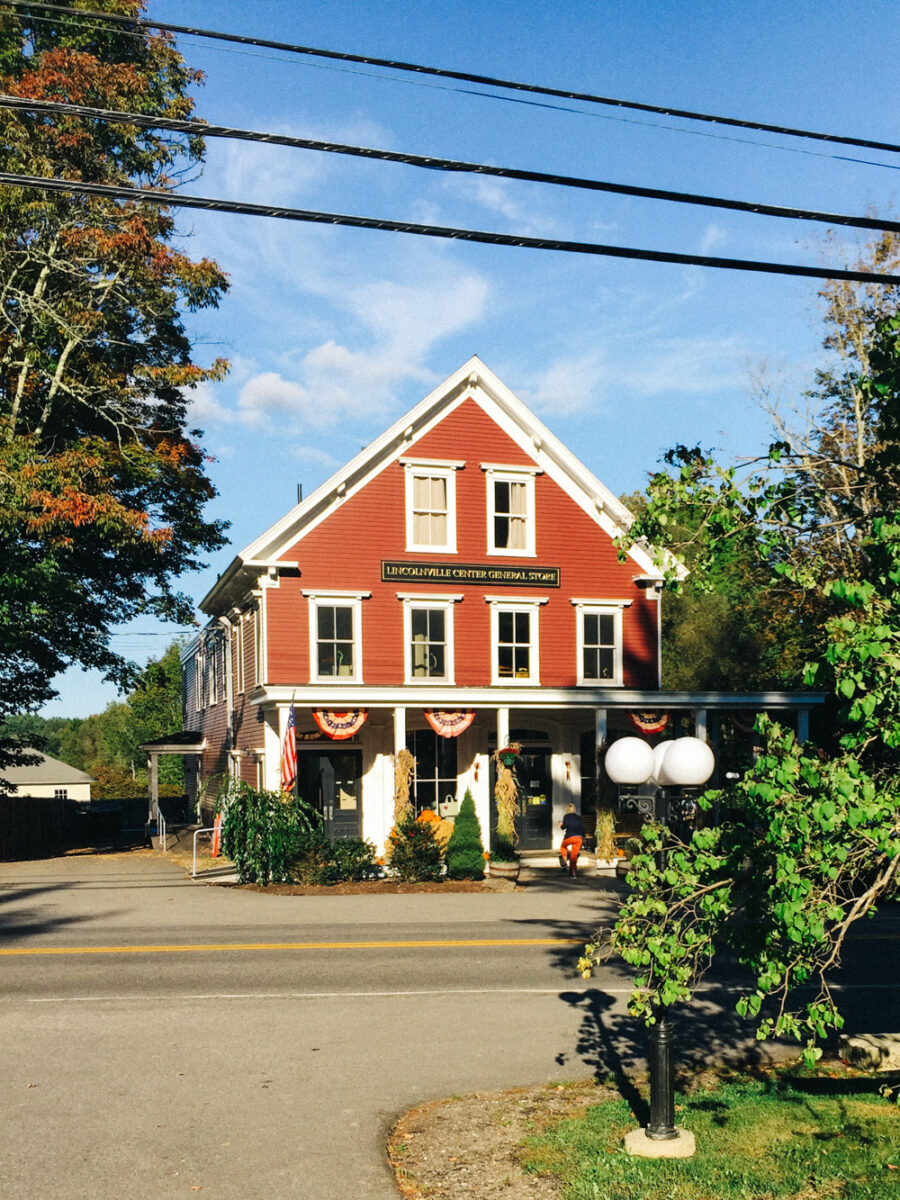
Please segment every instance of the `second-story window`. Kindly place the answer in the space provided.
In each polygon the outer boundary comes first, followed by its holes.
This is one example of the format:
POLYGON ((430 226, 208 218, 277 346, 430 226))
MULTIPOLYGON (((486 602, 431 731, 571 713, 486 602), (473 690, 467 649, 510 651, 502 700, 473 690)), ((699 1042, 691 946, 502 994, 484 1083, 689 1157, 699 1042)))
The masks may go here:
POLYGON ((577 680, 580 685, 602 685, 621 686, 623 682, 623 610, 630 605, 631 600, 597 600, 572 598, 571 603, 576 607, 577 635, 577 680))
POLYGON ((316 672, 320 678, 330 676, 352 676, 355 670, 354 655, 354 611, 352 605, 332 604, 317 605, 316 672))
POLYGON ((453 604, 462 600, 462 595, 398 594, 404 605, 405 675, 406 683, 431 682, 454 683, 453 604))
POLYGON ((492 683, 496 685, 517 684, 536 684, 540 683, 539 658, 539 607, 547 602, 543 599, 509 601, 496 597, 486 597, 491 609, 492 655, 492 683))
POLYGON ((455 472, 465 464, 459 462, 402 459, 405 470, 406 528, 406 550, 413 551, 456 553, 456 497, 455 472))
POLYGON ((310 637, 311 681, 362 682, 361 600, 367 593, 320 592, 316 593, 304 593, 310 600, 310 637))

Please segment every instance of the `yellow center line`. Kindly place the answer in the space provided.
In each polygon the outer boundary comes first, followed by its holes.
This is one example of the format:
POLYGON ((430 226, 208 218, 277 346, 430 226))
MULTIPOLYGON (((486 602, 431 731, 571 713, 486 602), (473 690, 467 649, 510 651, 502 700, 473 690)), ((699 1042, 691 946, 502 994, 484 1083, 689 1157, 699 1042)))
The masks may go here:
POLYGON ((455 939, 375 941, 238 943, 58 947, 28 947, 0 949, 0 957, 59 955, 184 953, 195 953, 220 951, 264 951, 309 950, 436 948, 583 945, 585 939, 553 938, 511 939, 455 939))

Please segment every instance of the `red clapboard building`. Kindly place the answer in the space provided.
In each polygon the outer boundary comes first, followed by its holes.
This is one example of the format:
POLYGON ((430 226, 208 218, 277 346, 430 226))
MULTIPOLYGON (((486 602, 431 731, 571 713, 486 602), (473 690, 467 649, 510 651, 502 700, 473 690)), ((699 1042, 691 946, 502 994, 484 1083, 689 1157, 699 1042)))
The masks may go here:
MULTIPOLYGON (((411 788, 417 811, 429 807, 452 817, 467 788, 473 796, 486 840, 491 825, 492 751, 515 740, 523 749, 517 773, 524 797, 519 846, 531 850, 553 846, 567 804, 592 808, 597 755, 609 728, 626 727, 630 711, 659 706, 659 575, 648 552, 635 546, 620 560, 615 541, 631 521, 625 507, 475 356, 367 448, 236 557, 201 603, 210 623, 185 653, 185 728, 201 731, 204 748, 195 785, 210 793, 229 775, 272 790, 281 786, 281 747, 293 705, 300 794, 322 809, 331 836, 363 835, 382 847, 393 822, 395 753, 406 746, 416 760, 411 788)), ((681 697, 693 711, 701 699, 681 697)))

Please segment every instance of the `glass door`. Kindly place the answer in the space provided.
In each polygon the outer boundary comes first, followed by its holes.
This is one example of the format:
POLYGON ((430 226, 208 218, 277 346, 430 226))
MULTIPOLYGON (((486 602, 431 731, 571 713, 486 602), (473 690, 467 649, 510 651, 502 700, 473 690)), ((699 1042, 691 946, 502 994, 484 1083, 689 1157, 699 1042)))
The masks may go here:
POLYGON ((362 755, 360 750, 305 750, 300 752, 298 766, 300 795, 314 806, 322 816, 326 834, 332 840, 360 836, 361 826, 361 791, 362 755))

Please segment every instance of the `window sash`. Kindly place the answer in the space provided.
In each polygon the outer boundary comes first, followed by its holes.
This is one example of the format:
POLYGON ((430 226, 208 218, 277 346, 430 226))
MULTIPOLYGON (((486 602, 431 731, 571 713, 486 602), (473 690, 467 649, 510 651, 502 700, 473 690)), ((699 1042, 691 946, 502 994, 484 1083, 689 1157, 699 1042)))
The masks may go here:
POLYGON ((535 519, 534 476, 526 473, 511 475, 489 470, 487 495, 488 517, 488 553, 534 556, 535 552, 535 519))
POLYGON ((413 470, 407 478, 407 532, 408 548, 455 551, 454 507, 455 490, 453 474, 447 472, 413 470))
POLYGON ((532 615, 530 611, 500 609, 497 613, 497 632, 496 655, 497 674, 500 679, 530 679, 532 671, 532 615))
POLYGON ((320 603, 316 605, 316 667, 318 679, 343 676, 353 677, 355 672, 355 652, 354 609, 352 605, 320 603))
POLYGON ((578 648, 579 684, 609 684, 617 686, 622 684, 622 608, 579 609, 578 648))
POLYGON ((410 673, 413 678, 447 679, 447 611, 442 608, 419 607, 410 609, 410 673))

